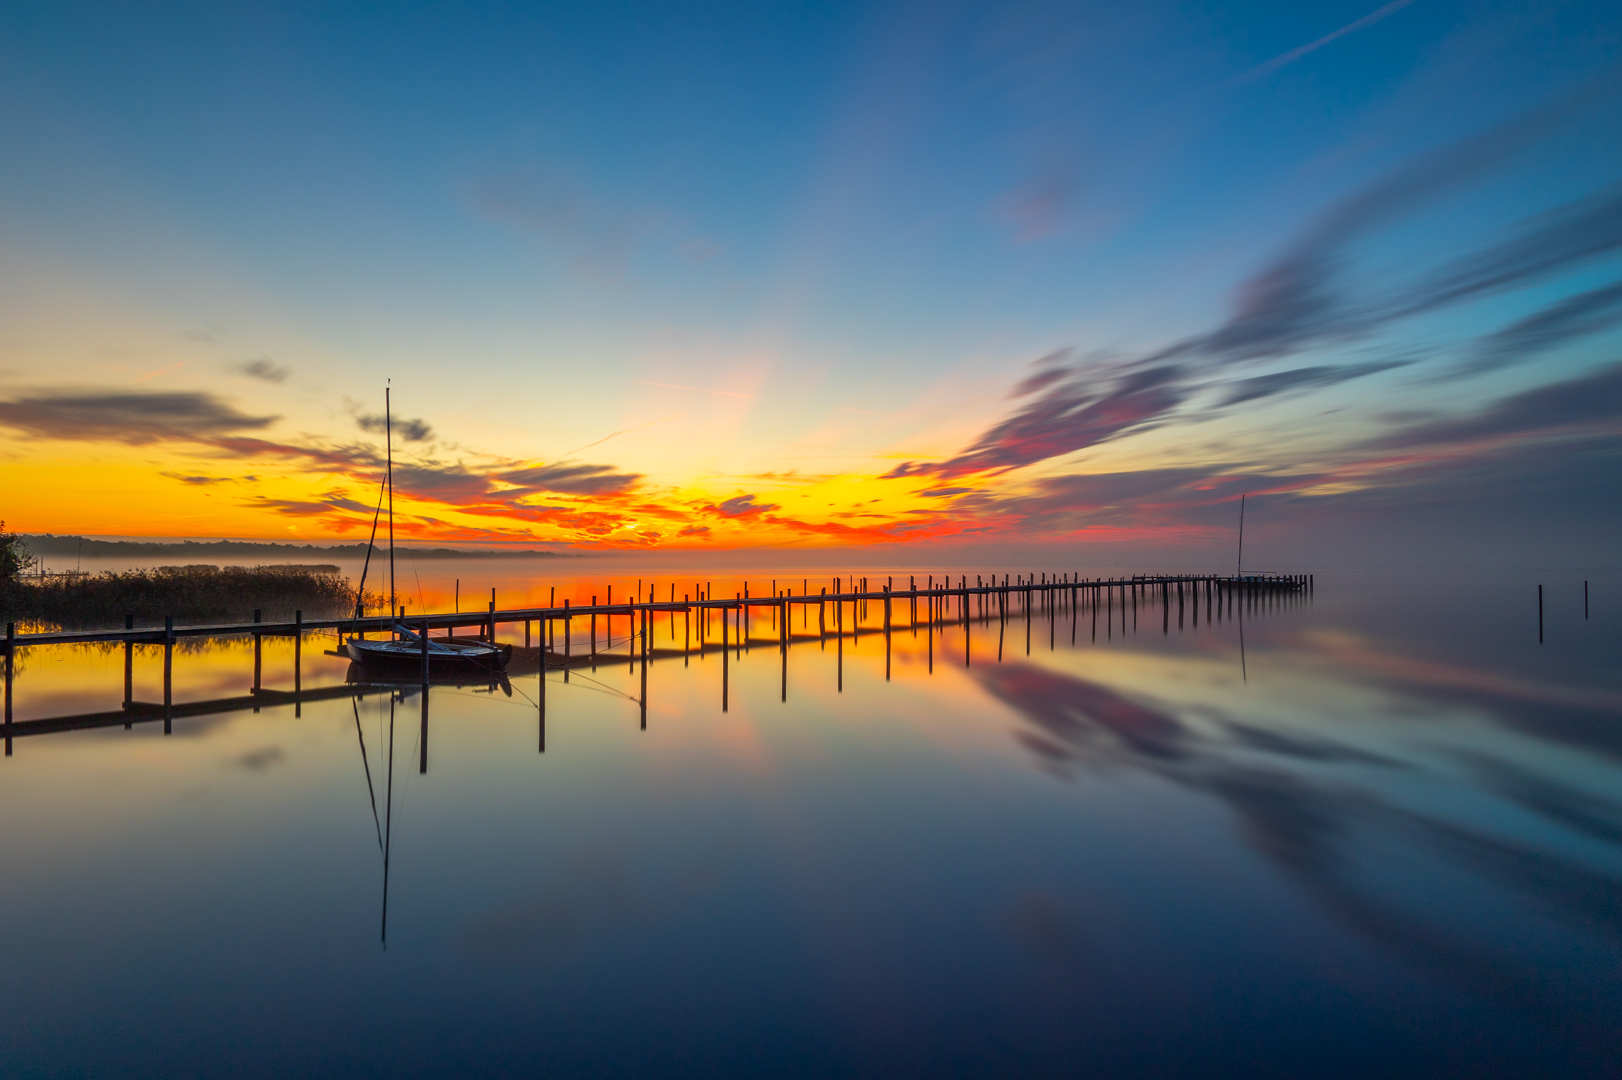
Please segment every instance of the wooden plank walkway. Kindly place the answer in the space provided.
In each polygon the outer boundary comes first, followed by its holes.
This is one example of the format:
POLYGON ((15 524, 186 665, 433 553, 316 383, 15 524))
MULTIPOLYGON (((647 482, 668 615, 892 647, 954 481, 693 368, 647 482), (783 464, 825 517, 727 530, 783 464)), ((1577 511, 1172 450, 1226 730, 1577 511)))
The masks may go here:
MULTIPOLYGON (((717 598, 707 594, 678 601, 555 606, 463 613, 266 623, 218 624, 186 627, 138 628, 17 635, 9 624, 4 641, 4 754, 11 757, 14 738, 160 721, 167 736, 174 720, 292 704, 296 716, 304 703, 380 692, 421 693, 422 751, 418 769, 427 770, 428 691, 431 685, 485 685, 512 693, 511 679, 557 669, 566 685, 572 671, 627 662, 641 671, 640 694, 634 698, 646 729, 648 667, 657 660, 681 657, 685 663, 719 652, 722 710, 728 709, 730 657, 759 644, 776 644, 782 653, 781 700, 787 701, 790 646, 804 642, 836 643, 838 684, 842 689, 844 638, 857 641, 864 632, 884 635, 886 679, 890 679, 892 633, 925 630, 929 670, 934 673, 936 635, 953 626, 963 630, 962 663, 970 666, 970 625, 1024 619, 1029 652, 1031 619, 1038 605, 1048 616, 1051 649, 1059 610, 1069 610, 1073 645, 1081 608, 1091 607, 1093 638, 1102 608, 1108 633, 1118 610, 1123 634, 1127 611, 1151 606, 1162 608, 1162 632, 1169 631, 1173 606, 1181 631, 1185 603, 1191 603, 1196 627, 1203 598, 1209 619, 1286 594, 1308 595, 1313 587, 1312 575, 1245 574, 1233 576, 1197 575, 1137 576, 1128 578, 984 581, 918 588, 914 577, 905 588, 860 589, 717 598), (320 631, 387 631, 396 622, 434 629, 477 628, 486 639, 494 639, 497 625, 524 622, 524 646, 515 646, 507 670, 477 675, 430 670, 426 654, 419 673, 386 673, 353 668, 345 684, 303 690, 301 656, 305 633, 320 631), (13 715, 14 653, 25 646, 94 643, 123 643, 124 702, 118 710, 15 721, 13 715), (188 702, 173 701, 173 655, 179 638, 253 637, 252 688, 247 695, 188 702), (293 691, 277 691, 261 687, 263 637, 293 637, 293 691), (162 645, 163 703, 136 701, 133 696, 134 645, 162 645), (670 646, 655 644, 654 615, 669 612, 670 646), (624 615, 630 623, 616 654, 611 618, 624 615), (697 612, 705 618, 683 621, 680 649, 676 648, 674 613, 697 612), (882 625, 864 627, 868 602, 881 604, 882 625), (575 619, 589 619, 590 629, 574 644, 569 630, 575 619), (794 632, 790 608, 802 604, 802 630, 794 632), (754 633, 750 611, 761 611, 760 630, 770 629, 770 637, 754 633), (595 616, 609 622, 599 651, 595 616), (530 622, 541 630, 538 646, 530 647, 530 622), (721 613, 718 641, 708 615, 721 613), (892 617, 899 602, 905 623, 892 617)), ((545 751, 548 678, 536 683, 540 752, 545 751)))
POLYGON ((725 609, 964 597, 993 595, 1001 597, 1081 590, 1096 592, 1116 590, 1153 594, 1157 589, 1169 600, 1172 585, 1204 585, 1223 591, 1311 591, 1313 575, 1245 574, 1241 575, 1142 575, 1126 578, 1044 580, 1040 582, 997 583, 968 585, 965 576, 956 587, 917 588, 915 578, 910 588, 794 594, 791 589, 772 596, 735 595, 731 598, 700 597, 664 602, 655 599, 618 604, 549 606, 496 610, 493 605, 484 612, 438 613, 332 619, 176 626, 168 619, 163 626, 16 634, 14 623, 8 623, 0 654, 31 646, 92 643, 173 644, 180 638, 299 636, 309 632, 331 630, 347 633, 387 632, 397 622, 431 631, 475 628, 492 635, 496 625, 535 621, 545 623, 601 615, 607 616, 709 609, 725 609))

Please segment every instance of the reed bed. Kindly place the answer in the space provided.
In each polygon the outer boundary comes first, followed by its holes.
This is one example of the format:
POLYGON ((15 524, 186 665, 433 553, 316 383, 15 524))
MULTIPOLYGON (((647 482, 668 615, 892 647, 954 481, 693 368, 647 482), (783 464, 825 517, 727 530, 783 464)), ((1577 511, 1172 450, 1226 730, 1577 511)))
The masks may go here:
MULTIPOLYGON (((0 621, 83 629, 122 626, 127 615, 133 615, 137 626, 161 626, 167 615, 180 624, 248 621, 257 608, 266 621, 290 620, 298 610, 307 618, 332 618, 355 610, 356 588, 331 565, 266 565, 251 567, 203 565, 186 565, 85 574, 71 573, 39 577, 21 576, 0 583, 0 621)), ((383 604, 381 596, 367 594, 369 609, 383 604)))

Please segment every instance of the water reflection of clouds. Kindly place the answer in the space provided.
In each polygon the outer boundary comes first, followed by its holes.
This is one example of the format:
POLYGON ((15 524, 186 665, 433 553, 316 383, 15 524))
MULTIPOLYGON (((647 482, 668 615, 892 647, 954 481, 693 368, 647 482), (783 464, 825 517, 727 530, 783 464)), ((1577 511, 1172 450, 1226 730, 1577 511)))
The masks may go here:
POLYGON ((1084 675, 1025 662, 983 666, 974 673, 981 686, 1021 720, 1014 735, 1044 771, 1066 777, 1128 770, 1147 774, 1219 800, 1234 814, 1244 840, 1346 926, 1424 969, 1503 1006, 1559 1023, 1576 1035, 1622 1021, 1616 960, 1622 952, 1622 880, 1616 873, 1622 838, 1622 805, 1543 769, 1554 767, 1532 739, 1541 729, 1519 724, 1489 740, 1469 694, 1404 732, 1381 696, 1394 690, 1355 685, 1356 672, 1342 671, 1339 683, 1305 655, 1278 677, 1283 694, 1225 693, 1216 679, 1198 679, 1183 657, 1180 678, 1169 677, 1170 660, 1116 655, 1084 675), (1528 908, 1540 919, 1535 942, 1502 934, 1510 912, 1524 919, 1528 908), (1311 686, 1318 690, 1317 708, 1300 694, 1311 686), (1179 701, 1203 684, 1206 695, 1179 701))

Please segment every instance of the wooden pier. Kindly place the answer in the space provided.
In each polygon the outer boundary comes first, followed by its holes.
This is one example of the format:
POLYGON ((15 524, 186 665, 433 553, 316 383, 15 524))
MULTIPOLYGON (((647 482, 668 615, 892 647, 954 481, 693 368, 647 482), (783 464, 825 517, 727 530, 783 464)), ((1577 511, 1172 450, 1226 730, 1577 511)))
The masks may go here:
POLYGON ((1208 575, 1136 576, 1128 578, 1060 579, 1010 583, 1006 574, 1000 584, 978 578, 973 586, 963 577, 958 585, 918 588, 915 576, 907 589, 896 590, 891 583, 882 588, 842 592, 793 593, 790 588, 770 596, 749 596, 747 592, 728 598, 684 595, 681 600, 659 601, 656 597, 618 604, 549 606, 496 610, 493 601, 486 612, 404 614, 313 620, 297 617, 291 622, 274 623, 260 622, 175 626, 171 617, 161 626, 134 627, 132 616, 124 628, 16 634, 15 623, 8 623, 0 654, 32 646, 105 642, 143 644, 172 644, 183 638, 300 636, 324 630, 350 634, 387 632, 397 623, 433 630, 479 629, 481 638, 492 637, 496 626, 523 623, 555 623, 599 615, 608 616, 704 609, 727 609, 992 596, 1000 599, 1070 591, 1131 593, 1140 598, 1155 596, 1173 600, 1173 590, 1206 588, 1226 594, 1311 591, 1313 575, 1247 574, 1226 576, 1208 575))
MULTIPOLYGON (((509 678, 560 669, 566 683, 573 669, 611 662, 641 664, 640 722, 646 727, 648 664, 665 657, 700 658, 718 650, 722 660, 722 709, 728 709, 730 655, 762 641, 751 630, 751 614, 767 613, 783 655, 782 698, 787 699, 789 645, 802 640, 838 643, 839 685, 843 689, 843 641, 869 632, 886 635, 886 680, 890 675, 889 637, 892 633, 996 621, 1004 624, 1023 615, 1029 650, 1032 614, 1039 607, 1049 614, 1051 648, 1060 607, 1070 613, 1073 644, 1081 609, 1090 608, 1095 639, 1101 611, 1109 634, 1118 616, 1124 633, 1127 613, 1160 607, 1163 632, 1169 632, 1174 606, 1179 628, 1190 605, 1196 627, 1203 602, 1207 621, 1282 594, 1311 594, 1314 576, 1246 573, 1236 575, 1153 575, 1087 579, 1071 575, 1012 576, 947 579, 908 577, 906 589, 896 589, 894 576, 875 589, 863 578, 816 591, 773 588, 771 595, 715 597, 708 588, 660 602, 651 586, 646 600, 576 606, 571 604, 498 610, 493 599, 485 612, 381 616, 295 621, 176 626, 170 617, 161 626, 135 627, 133 615, 123 628, 17 634, 15 624, 7 624, 4 642, 4 742, 10 757, 13 737, 162 720, 167 735, 174 719, 333 698, 352 697, 404 687, 421 690, 424 734, 427 728, 429 687, 443 682, 424 652, 420 675, 353 678, 345 685, 306 690, 302 686, 301 648, 306 635, 386 633, 399 623, 424 634, 473 629, 479 639, 495 641, 498 626, 523 624, 525 643, 506 672, 490 673, 488 682, 510 688, 509 678), (13 723, 13 659, 19 650, 35 646, 97 643, 124 645, 124 703, 119 710, 13 723), (214 639, 246 636, 254 638, 253 684, 249 696, 178 704, 172 698, 173 652, 184 638, 214 639), (295 643, 292 692, 263 689, 261 644, 264 637, 291 637, 295 643), (163 646, 163 702, 133 700, 132 665, 135 645, 163 646), (673 639, 677 613, 685 613, 682 647, 655 648, 651 628, 654 615, 668 614, 673 639), (606 619, 604 646, 611 650, 614 619, 626 617, 625 653, 598 652, 597 618, 606 619), (881 626, 862 626, 872 604, 883 605, 881 626), (802 633, 793 632, 791 610, 801 607, 802 633), (573 634, 579 620, 587 621, 578 648, 573 634), (716 612, 722 615, 718 642, 711 626, 716 612), (906 623, 896 620, 896 605, 905 605, 906 623), (531 626, 539 630, 538 644, 530 646, 531 626), (808 630, 814 608, 816 632, 808 630)), ((539 678, 540 750, 545 752, 546 678, 539 678)), ((929 668, 933 672, 935 632, 928 634, 929 668)), ((971 665, 969 635, 965 632, 962 662, 971 665)))

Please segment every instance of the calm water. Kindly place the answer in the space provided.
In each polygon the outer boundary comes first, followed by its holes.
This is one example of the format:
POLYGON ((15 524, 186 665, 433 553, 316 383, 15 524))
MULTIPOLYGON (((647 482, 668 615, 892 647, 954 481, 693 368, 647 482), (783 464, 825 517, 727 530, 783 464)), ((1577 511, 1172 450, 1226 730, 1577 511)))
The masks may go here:
MULTIPOLYGON (((888 652, 875 604, 858 639, 818 641, 812 613, 782 664, 770 615, 751 619, 755 640, 726 661, 715 651, 682 657, 683 620, 660 621, 647 681, 624 657, 625 620, 600 628, 620 654, 548 679, 544 753, 533 664, 504 685, 433 688, 425 744, 421 696, 414 687, 321 697, 351 675, 331 636, 303 643, 300 703, 236 707, 160 722, 17 737, 0 767, 0 1075, 596 1075, 1567 1076, 1616 1074, 1622 1057, 1622 578, 1594 578, 1585 620, 1581 578, 1554 576, 1319 573, 1315 597, 1211 620, 1207 609, 1099 613, 1062 611, 972 625, 967 668, 962 624, 913 630, 900 603, 888 652), (1546 584, 1545 641, 1539 645, 1535 583, 1546 584)), ((12 688, 16 721, 117 710, 123 697, 123 648, 68 647, 23 653, 12 688)), ((176 703, 240 699, 252 681, 252 644, 227 641, 176 650, 176 703)), ((292 643, 267 640, 262 661, 266 688, 293 688, 292 643)), ((161 701, 161 649, 134 655, 134 698, 161 701)), ((607 578, 563 580, 558 598, 606 594, 607 578)), ((503 605, 561 586, 501 580, 503 605)), ((483 607, 491 582, 462 582, 464 607, 483 607)), ((418 586, 431 607, 449 591, 438 578, 418 586)))

